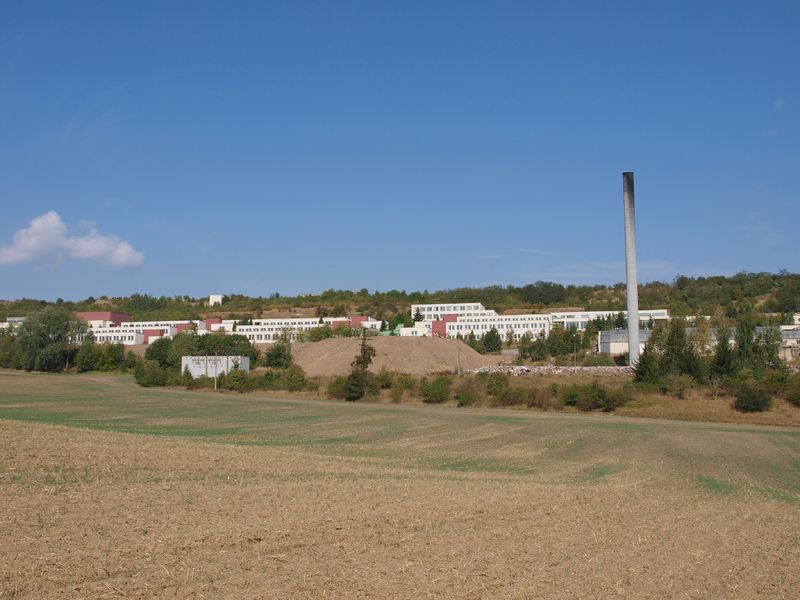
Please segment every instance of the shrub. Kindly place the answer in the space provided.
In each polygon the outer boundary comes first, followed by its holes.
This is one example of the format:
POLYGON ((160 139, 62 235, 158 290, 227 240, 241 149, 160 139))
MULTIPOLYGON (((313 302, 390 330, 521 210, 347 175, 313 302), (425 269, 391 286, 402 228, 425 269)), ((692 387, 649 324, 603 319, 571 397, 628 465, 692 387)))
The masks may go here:
POLYGON ((390 396, 392 403, 398 403, 401 401, 403 394, 403 389, 397 386, 391 387, 390 396))
POLYGON ((535 387, 530 389, 526 401, 526 405, 530 408, 552 408, 552 395, 549 388, 543 388, 535 387))
POLYGON ((144 387, 158 386, 162 386, 166 385, 167 373, 159 364, 157 360, 146 360, 137 365, 134 374, 135 379, 138 384, 144 387))
POLYGON ((302 368, 298 365, 291 365, 285 371, 283 379, 283 384, 288 391, 298 391, 303 389, 305 385, 305 374, 302 368))
POLYGON ((744 412, 761 412, 769 409, 772 403, 772 399, 768 392, 751 383, 745 382, 738 387, 735 393, 734 409, 744 412))
POLYGON ((282 373, 279 371, 270 369, 263 374, 259 383, 260 388, 268 390, 276 390, 281 389, 282 385, 281 381, 282 377, 282 373))
POLYGON ((450 396, 450 379, 445 376, 439 376, 429 380, 423 378, 421 385, 422 398, 424 403, 442 403, 447 401, 450 396))
POLYGON ((673 373, 667 376, 662 386, 662 392, 664 393, 680 399, 684 399, 688 389, 691 388, 694 382, 693 378, 689 375, 673 373))
POLYGON ((286 343, 281 341, 273 343, 265 353, 264 362, 266 366, 277 368, 288 368, 292 363, 290 346, 286 343))
POLYGON ((576 384, 564 387, 561 394, 563 403, 567 405, 574 406, 583 411, 587 411, 599 409, 608 412, 630 401, 632 395, 629 387, 618 390, 611 390, 593 380, 590 384, 576 384))
POLYGON ((455 398, 459 407, 468 406, 481 403, 483 401, 485 392, 482 382, 478 379, 472 377, 468 377, 461 380, 455 392, 455 398))
POLYGON ((381 389, 392 389, 393 379, 391 373, 384 368, 382 368, 377 376, 377 381, 381 389))
POLYGON ((379 396, 381 388, 377 378, 373 373, 368 371, 364 373, 365 381, 365 393, 370 396, 379 396))
POLYGON ((772 395, 775 396, 785 393, 790 381, 789 375, 786 371, 775 369, 766 370, 761 378, 761 384, 762 388, 772 395))
POLYGON ((327 387, 327 394, 330 398, 341 399, 345 399, 348 381, 349 378, 345 376, 337 376, 330 380, 327 387))
POLYGON ((584 356, 581 364, 584 366, 615 366, 614 360, 607 354, 588 354, 584 356))
POLYGON ((787 384, 787 388, 785 392, 785 396, 786 400, 796 407, 800 407, 800 375, 794 375, 787 384))
POLYGON ((178 372, 171 370, 165 370, 166 376, 165 385, 175 387, 187 387, 187 379, 183 373, 178 372))
POLYGON ((500 393, 494 396, 493 405, 498 406, 511 406, 523 404, 527 404, 530 395, 528 390, 522 388, 509 386, 501 391, 500 393))
POLYGON ((233 369, 228 373, 227 380, 227 387, 231 390, 241 393, 254 389, 257 383, 255 379, 250 377, 248 373, 239 369, 233 369))
POLYGON ((363 397, 366 392, 366 379, 359 371, 353 371, 346 379, 344 399, 350 401, 354 401, 363 397))
POLYGON ((198 377, 193 379, 191 377, 187 380, 186 384, 187 388, 192 389, 214 388, 214 378, 203 375, 198 377))
POLYGON ((500 397, 510 388, 510 379, 507 374, 500 372, 487 373, 485 377, 485 384, 488 395, 495 397, 500 397))
POLYGON ((416 380, 413 376, 407 375, 399 375, 396 380, 395 385, 398 388, 402 391, 412 391, 416 388, 417 384, 416 380))
POLYGON ((631 387, 627 385, 621 388, 611 389, 607 389, 605 400, 597 407, 605 412, 611 412, 620 407, 630 402, 633 396, 631 387))

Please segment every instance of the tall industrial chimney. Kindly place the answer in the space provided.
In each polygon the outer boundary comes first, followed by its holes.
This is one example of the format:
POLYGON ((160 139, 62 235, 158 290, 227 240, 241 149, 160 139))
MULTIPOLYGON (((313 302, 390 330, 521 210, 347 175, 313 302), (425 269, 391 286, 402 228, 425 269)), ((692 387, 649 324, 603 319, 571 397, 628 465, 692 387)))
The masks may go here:
POLYGON ((639 323, 637 262, 636 253, 634 184, 634 172, 623 172, 623 178, 624 221, 625 229, 626 266, 628 332, 629 362, 630 366, 634 366, 638 363, 639 353, 639 323))

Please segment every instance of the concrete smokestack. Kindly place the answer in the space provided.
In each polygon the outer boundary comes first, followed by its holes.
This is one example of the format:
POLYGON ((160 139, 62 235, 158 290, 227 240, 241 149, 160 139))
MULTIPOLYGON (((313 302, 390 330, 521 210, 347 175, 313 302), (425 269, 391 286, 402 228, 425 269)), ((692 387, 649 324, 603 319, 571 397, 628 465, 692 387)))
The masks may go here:
POLYGON ((626 260, 627 305, 628 327, 629 365, 634 366, 638 363, 639 353, 639 325, 638 292, 637 260, 636 253, 634 182, 634 172, 623 172, 623 190, 626 260))

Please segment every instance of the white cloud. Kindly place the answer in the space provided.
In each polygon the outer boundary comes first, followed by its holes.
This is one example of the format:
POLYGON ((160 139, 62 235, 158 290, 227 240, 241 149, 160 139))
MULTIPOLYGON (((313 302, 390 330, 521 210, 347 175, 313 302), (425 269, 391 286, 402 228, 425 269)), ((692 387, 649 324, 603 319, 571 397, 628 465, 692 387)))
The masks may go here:
POLYGON ((54 267, 65 259, 88 260, 118 268, 136 268, 143 262, 144 256, 141 252, 137 251, 127 242, 114 235, 102 235, 93 226, 85 236, 67 236, 67 227, 56 211, 50 211, 31 220, 28 227, 15 232, 11 245, 0 247, 0 265, 8 265, 26 262, 30 262, 41 266, 54 267))

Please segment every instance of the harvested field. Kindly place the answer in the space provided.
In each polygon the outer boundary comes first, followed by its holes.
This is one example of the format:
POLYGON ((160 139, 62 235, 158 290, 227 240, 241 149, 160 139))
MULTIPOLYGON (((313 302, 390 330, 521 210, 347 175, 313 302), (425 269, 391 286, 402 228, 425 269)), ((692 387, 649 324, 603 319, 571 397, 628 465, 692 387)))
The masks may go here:
MULTIPOLYGON (((461 341, 432 337, 413 338, 409 337, 382 336, 369 338, 369 343, 376 351, 370 370, 376 372, 383 368, 399 373, 418 375, 441 372, 454 372, 460 369, 465 371, 497 363, 501 356, 482 356, 461 341)), ((293 360, 302 367, 308 375, 326 377, 344 374, 351 370, 351 362, 357 353, 361 343, 360 338, 330 338, 319 342, 294 344, 292 348, 293 360)))
POLYGON ((38 375, 0 371, 0 598, 230 597, 239 598, 795 598, 800 582, 800 429, 629 419, 595 415, 528 414, 422 406, 395 406, 271 399, 259 396, 138 388, 125 376, 38 375))

